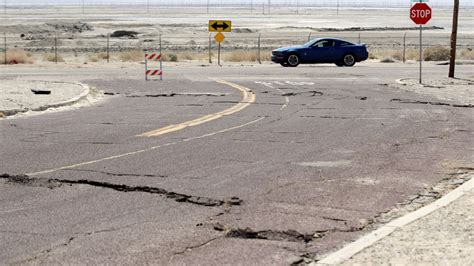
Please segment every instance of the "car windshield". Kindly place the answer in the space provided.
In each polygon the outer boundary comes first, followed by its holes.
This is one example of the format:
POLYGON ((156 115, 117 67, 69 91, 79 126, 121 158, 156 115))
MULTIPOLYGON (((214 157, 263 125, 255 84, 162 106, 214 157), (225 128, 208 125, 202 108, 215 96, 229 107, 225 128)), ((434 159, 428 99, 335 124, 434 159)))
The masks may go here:
POLYGON ((321 40, 322 39, 314 39, 312 40, 311 40, 304 44, 303 46, 308 47, 310 47, 315 43, 321 40))

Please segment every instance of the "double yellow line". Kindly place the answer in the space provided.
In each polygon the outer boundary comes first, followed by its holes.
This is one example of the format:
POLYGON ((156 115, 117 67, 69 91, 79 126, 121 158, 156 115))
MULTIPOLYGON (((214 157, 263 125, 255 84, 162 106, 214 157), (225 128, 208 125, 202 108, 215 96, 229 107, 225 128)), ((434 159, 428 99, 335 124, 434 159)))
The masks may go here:
POLYGON ((223 80, 218 79, 214 79, 216 82, 230 86, 238 90, 242 93, 242 100, 237 104, 223 111, 217 113, 206 115, 206 116, 189 121, 184 122, 179 124, 171 125, 158 129, 140 134, 139 137, 154 137, 181 130, 185 128, 194 126, 198 125, 218 119, 224 116, 233 114, 242 110, 247 107, 251 104, 255 102, 256 98, 255 93, 249 89, 243 86, 223 80))

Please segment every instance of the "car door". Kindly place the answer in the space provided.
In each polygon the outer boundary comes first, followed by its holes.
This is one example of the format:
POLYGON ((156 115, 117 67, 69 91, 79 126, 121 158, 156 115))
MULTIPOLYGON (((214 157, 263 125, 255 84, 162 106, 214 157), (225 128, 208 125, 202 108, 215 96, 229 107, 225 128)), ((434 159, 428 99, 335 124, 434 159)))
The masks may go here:
POLYGON ((335 41, 333 40, 327 39, 323 39, 319 41, 318 41, 312 45, 308 56, 309 61, 313 63, 326 63, 333 62, 334 60, 334 49, 335 41))
POLYGON ((335 43, 334 50, 334 54, 335 60, 342 60, 343 57, 347 52, 352 45, 351 43, 343 41, 338 41, 335 43))

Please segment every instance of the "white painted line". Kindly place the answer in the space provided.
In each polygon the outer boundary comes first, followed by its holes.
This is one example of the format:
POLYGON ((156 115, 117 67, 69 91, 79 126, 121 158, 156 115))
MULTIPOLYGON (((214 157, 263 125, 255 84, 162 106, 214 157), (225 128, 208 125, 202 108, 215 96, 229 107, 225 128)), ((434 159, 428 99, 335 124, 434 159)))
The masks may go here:
POLYGON ((229 128, 211 133, 210 133, 196 137, 194 137, 182 140, 185 142, 196 139, 204 138, 207 137, 222 133, 226 132, 240 128, 256 123, 264 119, 266 117, 262 117, 260 118, 259 118, 250 122, 237 126, 229 128))
MULTIPOLYGON (((189 124, 183 125, 174 125, 161 129, 160 134, 172 132, 191 126, 204 123, 213 120, 222 116, 231 114, 240 111, 255 101, 255 94, 248 89, 232 83, 228 83, 224 81, 219 81, 217 82, 230 85, 230 84, 240 87, 237 89, 246 91, 244 98, 249 100, 249 102, 237 105, 217 114, 206 116, 198 119, 199 121, 195 120, 187 122, 189 124)), ((33 176, 55 172, 61 170, 69 169, 78 167, 121 158, 138 154, 157 149, 162 147, 174 145, 180 142, 171 142, 139 150, 116 155, 89 161, 68 165, 31 173, 27 173, 26 175, 33 176)), ((261 117, 256 120, 222 130, 206 134, 196 137, 189 138, 182 141, 181 142, 186 142, 191 140, 204 138, 244 127, 259 122, 266 117, 261 117)))
MULTIPOLYGON (((272 84, 272 82, 256 81, 255 82, 256 84, 260 84, 272 89, 276 89, 279 93, 283 94, 284 93, 281 89, 277 88, 275 88, 272 84)), ((285 96, 285 103, 281 106, 280 111, 281 111, 286 108, 289 104, 290 100, 288 96, 285 96)), ((277 84, 279 83, 275 82, 273 82, 277 84)), ((289 82, 287 81, 286 81, 287 83, 289 82)))
MULTIPOLYGON (((285 96, 285 104, 282 105, 280 109, 280 111, 281 111, 286 108, 289 104, 290 100, 288 96, 285 96)), ((277 91, 281 93, 282 94, 284 93, 281 89, 277 88, 277 91)))
POLYGON ((395 220, 351 243, 336 252, 330 254, 321 260, 310 265, 330 265, 339 264, 349 259, 356 254, 369 247, 381 239, 389 235, 399 228, 418 220, 427 215, 439 209, 448 205, 470 191, 474 189, 474 175, 470 174, 470 180, 465 183, 436 201, 428 205, 395 220))

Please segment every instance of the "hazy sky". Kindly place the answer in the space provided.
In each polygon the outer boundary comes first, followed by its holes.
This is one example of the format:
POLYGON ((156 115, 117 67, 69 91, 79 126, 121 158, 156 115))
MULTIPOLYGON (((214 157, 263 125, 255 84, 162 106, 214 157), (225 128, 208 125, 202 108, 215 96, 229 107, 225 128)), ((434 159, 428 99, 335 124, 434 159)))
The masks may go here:
MULTIPOLYGON (((86 5, 103 4, 145 4, 149 1, 150 4, 156 5, 163 4, 168 5, 172 4, 181 5, 203 5, 207 4, 208 0, 85 0, 84 1, 86 5)), ((339 0, 340 7, 341 6, 408 6, 411 0, 339 0)), ((1 2, 5 2, 9 5, 15 5, 24 4, 29 5, 33 4, 37 5, 52 4, 71 4, 82 5, 83 0, 0 0, 1 2)), ((298 2, 299 5, 335 6, 338 0, 271 0, 271 5, 294 5, 298 2)), ((262 5, 262 3, 268 3, 268 0, 209 0, 210 4, 213 5, 224 5, 235 4, 250 5, 251 1, 255 5, 262 5)), ((454 0, 430 0, 430 6, 451 6, 454 0)), ((460 0, 461 7, 474 7, 474 0, 460 0)))

